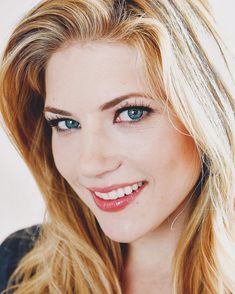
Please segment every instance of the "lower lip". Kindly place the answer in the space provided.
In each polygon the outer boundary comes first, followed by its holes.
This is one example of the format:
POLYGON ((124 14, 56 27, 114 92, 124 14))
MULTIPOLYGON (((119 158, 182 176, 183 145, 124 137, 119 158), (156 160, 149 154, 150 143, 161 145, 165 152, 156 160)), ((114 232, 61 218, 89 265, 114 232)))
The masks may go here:
POLYGON ((101 198, 97 196, 96 195, 93 191, 91 192, 94 200, 97 206, 102 210, 108 212, 114 212, 119 211, 123 209, 129 204, 136 199, 143 190, 147 184, 147 182, 143 182, 145 183, 135 191, 132 193, 123 197, 111 200, 106 200, 101 198))

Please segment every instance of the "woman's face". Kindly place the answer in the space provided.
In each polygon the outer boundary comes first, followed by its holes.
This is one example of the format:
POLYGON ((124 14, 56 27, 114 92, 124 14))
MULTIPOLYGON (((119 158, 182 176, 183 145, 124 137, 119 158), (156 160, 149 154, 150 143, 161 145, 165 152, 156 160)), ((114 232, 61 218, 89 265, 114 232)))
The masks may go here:
POLYGON ((74 43, 53 54, 46 69, 46 92, 45 115, 53 128, 52 146, 55 163, 60 173, 94 214, 105 234, 115 241, 122 242, 131 242, 149 233, 159 229, 169 217, 179 212, 180 205, 189 197, 189 193, 194 186, 200 174, 200 160, 194 142, 177 119, 164 111, 157 97, 151 98, 147 95, 143 78, 141 78, 142 68, 136 49, 123 44, 100 42, 82 44, 74 43))

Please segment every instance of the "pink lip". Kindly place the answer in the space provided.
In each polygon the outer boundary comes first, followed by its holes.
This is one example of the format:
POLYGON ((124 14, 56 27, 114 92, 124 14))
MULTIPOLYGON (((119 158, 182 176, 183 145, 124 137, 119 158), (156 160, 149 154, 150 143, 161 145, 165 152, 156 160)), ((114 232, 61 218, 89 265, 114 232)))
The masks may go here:
POLYGON ((147 184, 147 182, 144 183, 144 184, 135 191, 132 193, 123 197, 111 200, 108 200, 102 199, 96 195, 92 190, 91 193, 96 204, 101 210, 108 212, 113 212, 118 211, 123 209, 135 199, 141 192, 145 187, 147 184))
MULTIPOLYGON (((102 188, 96 187, 92 187, 88 189, 92 192, 94 192, 107 193, 112 191, 113 190, 117 190, 118 188, 122 188, 127 186, 131 186, 139 182, 131 182, 133 183, 124 183, 116 185, 112 185, 107 187, 102 188)), ((140 182, 142 181, 138 181, 140 182)))

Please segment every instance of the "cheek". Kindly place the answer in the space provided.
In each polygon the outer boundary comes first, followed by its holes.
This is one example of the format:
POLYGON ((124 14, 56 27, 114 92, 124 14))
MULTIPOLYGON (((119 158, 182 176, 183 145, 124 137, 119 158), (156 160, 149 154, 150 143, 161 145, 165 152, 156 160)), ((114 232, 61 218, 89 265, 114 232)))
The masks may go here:
POLYGON ((65 136, 61 139, 59 136, 54 133, 53 132, 52 141, 52 149, 54 161, 58 171, 65 179, 69 181, 69 179, 73 173, 74 155, 75 150, 74 149, 72 142, 70 142, 71 140, 65 136))
POLYGON ((177 131, 171 126, 169 122, 164 122, 162 125, 145 132, 140 136, 129 136, 128 143, 123 148, 128 159, 133 165, 139 171, 153 182, 158 189, 158 195, 164 197, 167 195, 184 195, 188 193, 195 184, 199 177, 201 168, 200 159, 197 149, 194 142, 190 136, 184 134, 177 131))
POLYGON ((193 140, 188 136, 186 136, 174 131, 167 134, 166 137, 163 137, 161 142, 158 146, 157 150, 156 155, 153 159, 152 164, 152 173, 155 173, 155 179, 158 184, 159 189, 161 195, 162 195, 170 200, 172 196, 178 198, 183 198, 187 196, 196 183, 199 177, 201 169, 200 158, 197 149, 193 140))

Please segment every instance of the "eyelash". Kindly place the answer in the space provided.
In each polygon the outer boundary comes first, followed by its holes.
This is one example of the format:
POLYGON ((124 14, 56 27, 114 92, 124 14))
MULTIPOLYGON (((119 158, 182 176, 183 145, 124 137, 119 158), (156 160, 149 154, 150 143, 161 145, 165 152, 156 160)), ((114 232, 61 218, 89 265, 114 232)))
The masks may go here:
MULTIPOLYGON (((147 111, 146 115, 142 115, 140 119, 127 122, 125 121, 123 122, 121 121, 117 123, 137 123, 143 120, 144 118, 149 116, 154 110, 149 106, 151 105, 143 102, 135 103, 131 103, 127 102, 123 105, 122 105, 116 110, 114 120, 115 121, 120 114, 126 111, 134 109, 135 110, 147 111)), ((46 120, 51 127, 56 129, 57 132, 66 132, 71 131, 79 128, 63 129, 62 129, 58 126, 59 122, 68 121, 70 121, 74 123, 78 122, 74 120, 69 118, 61 117, 57 115, 56 114, 55 118, 46 118, 46 120)))

